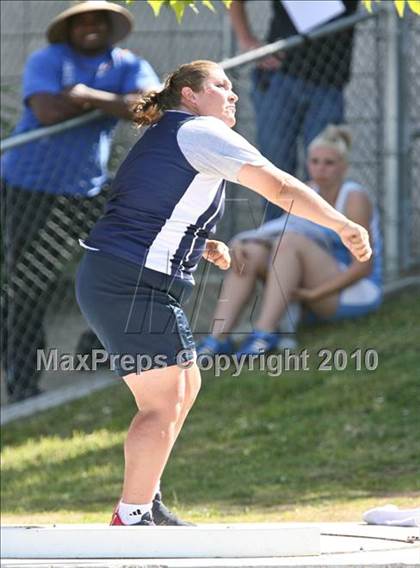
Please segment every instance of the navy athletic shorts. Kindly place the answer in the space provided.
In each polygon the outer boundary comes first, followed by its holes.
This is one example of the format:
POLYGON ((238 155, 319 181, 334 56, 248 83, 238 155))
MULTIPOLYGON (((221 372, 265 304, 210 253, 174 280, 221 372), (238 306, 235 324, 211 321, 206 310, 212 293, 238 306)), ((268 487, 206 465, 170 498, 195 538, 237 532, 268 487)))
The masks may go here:
POLYGON ((90 327, 96 334, 108 353, 111 367, 120 376, 175 365, 186 366, 195 358, 195 345, 189 324, 181 305, 191 293, 192 285, 168 275, 142 267, 118 257, 100 252, 86 251, 79 266, 76 281, 76 295, 79 306, 90 327))

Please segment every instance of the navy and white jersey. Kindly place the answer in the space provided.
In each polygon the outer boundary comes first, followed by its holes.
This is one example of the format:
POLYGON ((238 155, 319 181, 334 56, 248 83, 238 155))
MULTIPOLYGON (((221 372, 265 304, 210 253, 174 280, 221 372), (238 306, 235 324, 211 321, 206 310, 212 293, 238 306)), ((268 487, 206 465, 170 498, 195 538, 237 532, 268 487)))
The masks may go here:
POLYGON ((167 111, 157 123, 151 126, 134 146, 121 166, 114 181, 112 193, 103 217, 97 222, 85 244, 86 248, 102 251, 120 257, 149 269, 190 281, 205 248, 206 239, 223 213, 224 203, 225 180, 236 182, 238 173, 243 164, 263 165, 269 162, 252 145, 217 118, 206 116, 197 116, 181 111, 167 111))

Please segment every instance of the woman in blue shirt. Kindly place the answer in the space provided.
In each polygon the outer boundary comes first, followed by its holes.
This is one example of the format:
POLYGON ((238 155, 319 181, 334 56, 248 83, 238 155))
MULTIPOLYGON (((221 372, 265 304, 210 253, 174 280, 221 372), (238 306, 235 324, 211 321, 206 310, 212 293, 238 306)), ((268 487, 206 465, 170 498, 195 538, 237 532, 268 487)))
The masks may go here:
POLYGON ((226 245, 207 238, 223 210, 225 180, 238 182, 287 210, 293 204, 295 214, 309 219, 337 232, 343 242, 360 261, 367 261, 371 253, 367 231, 337 211, 303 183, 275 167, 241 136, 231 130, 235 123, 235 109, 238 98, 223 70, 212 61, 198 61, 182 66, 168 77, 163 90, 144 96, 136 107, 136 123, 151 126, 133 147, 117 174, 106 210, 83 245, 87 249, 78 271, 77 296, 81 310, 114 361, 117 372, 132 392, 139 410, 131 423, 125 443, 125 470, 122 497, 113 515, 112 525, 153 525, 152 501, 173 446, 200 388, 200 372, 195 360, 195 348, 189 325, 181 306, 191 290, 194 270, 202 256, 224 270, 230 266, 230 257, 226 245))

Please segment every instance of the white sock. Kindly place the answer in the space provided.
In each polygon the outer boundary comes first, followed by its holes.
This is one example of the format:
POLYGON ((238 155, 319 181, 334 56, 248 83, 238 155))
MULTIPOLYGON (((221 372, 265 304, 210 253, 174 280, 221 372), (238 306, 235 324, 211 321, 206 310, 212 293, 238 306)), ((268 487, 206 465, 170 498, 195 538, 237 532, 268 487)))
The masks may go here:
POLYGON ((160 478, 159 480, 156 487, 154 495, 157 495, 155 494, 160 493, 161 490, 160 485, 160 478))
POLYGON ((151 512, 152 507, 152 503, 142 504, 130 504, 120 501, 118 509, 118 514, 121 520, 125 525, 129 525, 138 523, 143 515, 147 512, 151 512))

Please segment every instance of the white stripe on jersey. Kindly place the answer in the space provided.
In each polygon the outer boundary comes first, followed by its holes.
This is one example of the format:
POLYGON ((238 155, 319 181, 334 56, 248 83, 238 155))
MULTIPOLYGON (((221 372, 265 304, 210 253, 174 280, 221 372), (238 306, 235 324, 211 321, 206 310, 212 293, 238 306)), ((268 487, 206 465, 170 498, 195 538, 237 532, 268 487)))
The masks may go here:
MULTIPOLYGON (((206 231, 207 227, 212 220, 218 215, 220 210, 223 205, 225 197, 225 189, 223 189, 221 197, 219 201, 219 203, 216 210, 212 216, 204 223, 203 228, 206 231)), ((197 239, 198 237, 197 232, 197 230, 193 239, 189 250, 185 256, 184 261, 184 262, 188 262, 192 253, 194 250, 194 246, 197 239)), ((220 183, 219 186, 220 188, 220 183)))
POLYGON ((210 207, 214 200, 220 186, 221 180, 209 175, 199 173, 195 177, 175 207, 170 218, 168 218, 160 231, 156 236, 150 247, 146 258, 145 267, 154 270, 168 274, 171 274, 171 259, 178 249, 180 244, 186 233, 187 229, 190 225, 195 225, 200 216, 210 207))

